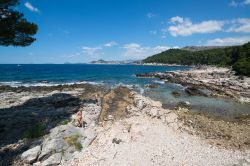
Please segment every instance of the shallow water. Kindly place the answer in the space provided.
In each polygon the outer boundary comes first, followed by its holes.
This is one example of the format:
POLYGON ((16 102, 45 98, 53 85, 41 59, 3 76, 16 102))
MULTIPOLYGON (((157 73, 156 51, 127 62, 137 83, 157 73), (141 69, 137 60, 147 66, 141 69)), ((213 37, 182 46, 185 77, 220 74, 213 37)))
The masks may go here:
POLYGON ((154 99, 163 102, 168 107, 173 107, 180 101, 189 101, 194 111, 207 112, 216 116, 220 116, 226 118, 234 117, 240 114, 250 114, 250 105, 240 104, 236 102, 229 100, 218 98, 211 98, 199 96, 189 96, 184 93, 184 87, 180 85, 167 83, 167 84, 160 80, 155 78, 139 78, 135 77, 136 73, 173 71, 180 70, 187 70, 191 67, 177 66, 173 67, 159 66, 150 66, 128 65, 91 65, 85 64, 63 65, 42 65, 0 65, 0 84, 15 86, 46 86, 62 84, 71 84, 79 82, 87 82, 97 84, 106 84, 110 86, 126 85, 141 93, 154 99), (174 90, 180 91, 183 94, 177 98, 170 93, 174 90), (159 85, 158 88, 148 89, 145 85, 153 83, 159 85))
POLYGON ((159 88, 145 90, 145 94, 150 97, 160 101, 166 106, 164 107, 173 108, 178 102, 182 101, 186 101, 190 103, 191 105, 192 111, 199 112, 203 112, 226 119, 231 119, 240 115, 244 114, 246 115, 250 113, 250 105, 248 104, 241 104, 235 101, 233 101, 229 99, 220 98, 216 98, 200 96, 193 96, 187 95, 184 90, 186 88, 180 85, 169 83, 163 84, 165 85, 159 84, 159 88), (181 96, 177 97, 176 97, 172 95, 172 91, 177 91, 181 93, 181 96))

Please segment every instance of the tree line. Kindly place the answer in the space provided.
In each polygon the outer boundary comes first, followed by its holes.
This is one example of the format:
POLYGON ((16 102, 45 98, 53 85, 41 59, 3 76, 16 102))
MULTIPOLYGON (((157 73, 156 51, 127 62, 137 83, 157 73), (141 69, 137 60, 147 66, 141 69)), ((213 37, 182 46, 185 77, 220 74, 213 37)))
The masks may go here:
POLYGON ((180 49, 171 49, 155 55, 149 57, 143 60, 144 63, 162 63, 169 64, 192 65, 212 65, 224 67, 228 67, 232 66, 233 70, 237 73, 235 74, 241 75, 250 76, 250 42, 240 46, 234 46, 222 48, 216 48, 207 50, 195 51, 191 51, 180 49))

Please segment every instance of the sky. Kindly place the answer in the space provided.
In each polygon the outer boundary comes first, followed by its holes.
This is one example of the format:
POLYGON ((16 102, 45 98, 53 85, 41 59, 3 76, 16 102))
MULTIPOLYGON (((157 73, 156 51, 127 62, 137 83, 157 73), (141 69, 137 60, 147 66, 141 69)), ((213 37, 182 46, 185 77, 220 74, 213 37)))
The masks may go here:
POLYGON ((36 64, 45 63, 63 63, 67 62, 76 63, 84 63, 99 59, 110 60, 139 60, 151 55, 164 51, 171 48, 180 48, 186 46, 218 46, 239 45, 250 41, 250 0, 70 0, 21 0, 21 4, 16 9, 24 13, 25 18, 37 24, 39 28, 38 33, 34 36, 37 40, 31 45, 27 47, 0 46, 0 63, 5 64, 21 64, 32 63, 36 64))

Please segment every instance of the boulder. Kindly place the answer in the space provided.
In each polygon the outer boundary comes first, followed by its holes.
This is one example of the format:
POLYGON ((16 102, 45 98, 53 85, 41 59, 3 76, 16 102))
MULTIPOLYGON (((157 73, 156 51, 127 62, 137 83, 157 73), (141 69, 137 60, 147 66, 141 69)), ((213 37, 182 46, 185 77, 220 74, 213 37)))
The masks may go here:
POLYGON ((185 90, 186 93, 190 95, 204 96, 208 96, 206 93, 197 88, 192 86, 193 87, 187 87, 185 90))
POLYGON ((47 137, 43 142, 42 150, 41 153, 38 158, 40 162, 41 161, 45 160, 48 158, 54 153, 60 153, 65 150, 69 148, 70 145, 66 144, 68 143, 64 141, 64 137, 77 134, 80 134, 77 128, 70 124, 66 125, 62 125, 50 130, 50 134, 47 137))
POLYGON ((41 146, 35 146, 37 147, 33 147, 33 148, 28 150, 23 153, 22 152, 21 159, 22 161, 28 164, 30 164, 34 163, 37 159, 38 156, 41 152, 41 146))
POLYGON ((191 106, 190 102, 185 101, 181 101, 177 103, 176 106, 176 107, 185 108, 189 109, 191 106))
POLYGON ((61 153, 56 153, 52 155, 46 160, 42 162, 44 163, 41 164, 41 166, 56 166, 60 164, 61 163, 62 155, 61 153))
POLYGON ((181 95, 181 93, 177 91, 172 91, 172 93, 171 94, 175 97, 180 97, 181 95))
POLYGON ((60 152, 67 147, 67 145, 63 140, 63 138, 59 139, 53 139, 49 138, 48 140, 47 138, 43 144, 43 148, 41 154, 39 156, 39 160, 43 160, 49 157, 52 153, 56 152, 58 153, 60 152))
POLYGON ((141 110, 147 106, 147 105, 143 100, 139 99, 136 103, 136 107, 140 110, 141 110))

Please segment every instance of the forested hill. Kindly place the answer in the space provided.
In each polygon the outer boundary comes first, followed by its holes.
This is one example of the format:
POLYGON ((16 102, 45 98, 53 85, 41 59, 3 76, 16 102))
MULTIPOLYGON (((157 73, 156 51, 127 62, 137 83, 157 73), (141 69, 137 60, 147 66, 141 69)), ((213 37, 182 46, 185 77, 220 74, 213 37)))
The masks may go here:
POLYGON ((240 46, 235 46, 220 48, 214 48, 207 50, 207 49, 199 51, 192 51, 180 49, 171 49, 155 55, 149 57, 143 60, 143 63, 163 63, 170 64, 193 65, 210 65, 223 66, 227 67, 228 66, 232 66, 234 71, 235 70, 237 74, 242 75, 250 76, 250 42, 240 46))

